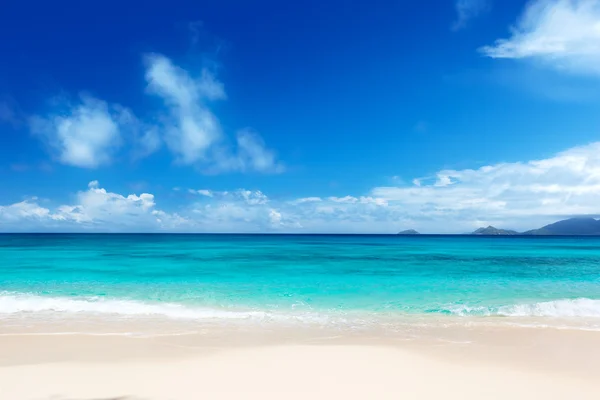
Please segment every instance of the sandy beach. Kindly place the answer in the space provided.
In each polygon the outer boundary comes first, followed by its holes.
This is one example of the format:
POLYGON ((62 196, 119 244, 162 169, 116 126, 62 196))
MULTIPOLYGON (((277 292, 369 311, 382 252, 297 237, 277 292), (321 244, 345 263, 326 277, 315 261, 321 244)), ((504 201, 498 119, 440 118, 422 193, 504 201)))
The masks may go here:
POLYGON ((596 368, 600 339, 597 332, 511 328, 500 330, 470 330, 466 336, 475 341, 401 340, 397 341, 372 335, 295 337, 279 340, 261 339, 261 334, 235 338, 237 334, 209 338, 202 335, 161 336, 141 338, 117 336, 23 334, 4 334, 0 339, 0 399, 5 400, 47 400, 145 399, 149 400, 228 399, 365 399, 533 399, 600 399, 600 368, 596 368))

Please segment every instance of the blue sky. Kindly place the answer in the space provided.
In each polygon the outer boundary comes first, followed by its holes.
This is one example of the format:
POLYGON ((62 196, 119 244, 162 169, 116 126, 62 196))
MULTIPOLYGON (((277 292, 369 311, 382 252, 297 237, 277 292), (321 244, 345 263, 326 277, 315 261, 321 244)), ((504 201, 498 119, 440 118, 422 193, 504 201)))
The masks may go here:
POLYGON ((600 0, 450 0, 346 2, 339 0, 294 3, 260 0, 249 2, 225 0, 219 2, 175 1, 165 3, 104 2, 98 6, 83 2, 7 4, 0 15, 0 53, 0 231, 357 232, 390 233, 411 228, 427 233, 465 232, 487 224, 516 229, 530 229, 566 216, 600 214, 600 145, 596 143, 600 124, 600 0))

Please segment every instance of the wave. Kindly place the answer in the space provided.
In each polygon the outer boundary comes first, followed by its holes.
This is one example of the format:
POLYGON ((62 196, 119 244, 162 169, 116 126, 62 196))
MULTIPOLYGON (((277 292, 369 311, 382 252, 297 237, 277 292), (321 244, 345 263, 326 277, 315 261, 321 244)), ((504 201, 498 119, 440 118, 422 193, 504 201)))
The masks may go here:
POLYGON ((567 318, 579 317, 580 318, 600 318, 600 300, 583 298, 577 299, 565 299, 527 304, 519 304, 496 307, 470 307, 465 305, 450 307, 444 311, 449 314, 460 316, 493 316, 516 317, 544 317, 567 318))
MULTIPOLYGON (((317 323, 321 324, 336 323, 365 324, 376 323, 380 320, 377 313, 357 310, 312 312, 299 312, 293 309, 272 311, 260 310, 237 310, 196 307, 173 303, 148 303, 134 300, 118 299, 109 299, 98 297, 80 297, 76 298, 43 296, 32 294, 9 292, 0 292, 0 318, 26 314, 37 314, 50 315, 59 313, 64 314, 91 314, 121 317, 163 317, 182 320, 240 320, 317 323)), ((524 304, 520 304, 491 307, 456 305, 427 311, 426 314, 442 314, 461 317, 530 317, 579 318, 600 318, 600 300, 579 298, 524 304)))
POLYGON ((129 300, 113 300, 93 297, 83 298, 49 297, 25 294, 0 294, 0 316, 6 314, 11 315, 21 313, 50 313, 54 312, 65 313, 84 313, 126 316, 159 316, 172 318, 193 320, 202 319, 254 319, 263 320, 272 317, 269 313, 260 311, 236 311, 187 307, 183 305, 171 303, 155 304, 129 300))

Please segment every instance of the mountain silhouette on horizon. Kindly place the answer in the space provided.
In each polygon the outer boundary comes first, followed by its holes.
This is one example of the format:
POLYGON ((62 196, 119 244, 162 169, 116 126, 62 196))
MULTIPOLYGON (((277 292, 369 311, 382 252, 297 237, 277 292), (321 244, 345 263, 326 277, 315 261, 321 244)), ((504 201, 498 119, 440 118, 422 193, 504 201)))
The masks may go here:
POLYGON ((529 230, 521 233, 511 230, 499 229, 492 226, 484 227, 478 229, 471 233, 471 235, 483 235, 487 236, 498 235, 523 235, 540 236, 544 235, 548 236, 553 235, 562 235, 566 236, 579 235, 583 236, 587 235, 591 236, 600 235, 600 221, 590 217, 577 217, 556 222, 537 229, 529 230))
POLYGON ((600 221, 593 218, 572 218, 556 222, 545 226, 541 228, 527 231, 522 234, 527 235, 600 235, 600 221))

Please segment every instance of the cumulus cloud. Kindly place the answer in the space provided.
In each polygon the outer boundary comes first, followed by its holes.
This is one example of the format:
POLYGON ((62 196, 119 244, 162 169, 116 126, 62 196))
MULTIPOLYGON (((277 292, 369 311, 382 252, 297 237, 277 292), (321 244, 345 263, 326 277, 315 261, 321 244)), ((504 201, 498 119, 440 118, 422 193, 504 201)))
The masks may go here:
POLYGON ((32 116, 29 120, 30 127, 32 132, 42 137, 55 154, 58 160, 63 164, 86 168, 96 168, 111 162, 113 154, 122 143, 121 130, 129 121, 131 115, 129 111, 117 105, 110 105, 103 101, 87 95, 82 95, 78 101, 74 103, 63 101, 55 102, 55 109, 47 116, 32 116))
POLYGON ((228 191, 217 191, 206 189, 189 189, 195 196, 176 213, 161 209, 154 195, 149 193, 123 195, 107 191, 96 181, 90 182, 87 189, 78 193, 73 204, 50 207, 42 206, 35 198, 0 207, 0 230, 168 231, 201 232, 318 232, 341 233, 393 233, 405 229, 416 229, 425 233, 464 233, 489 224, 502 228, 528 230, 571 216, 598 215, 600 200, 600 142, 566 150, 546 159, 488 165, 476 169, 442 170, 428 176, 415 179, 416 184, 373 188, 368 194, 324 197, 272 198, 260 190, 239 189, 228 191))
POLYGON ((454 30, 458 30, 462 29, 467 25, 468 21, 478 16, 489 9, 491 1, 489 0, 456 0, 455 5, 457 16, 457 20, 453 23, 452 28, 454 30))
POLYGON ((19 222, 23 220, 43 221, 43 220, 48 218, 52 219, 53 217, 50 213, 49 209, 40 206, 35 202, 35 198, 5 206, 0 206, 0 220, 8 223, 15 222, 19 222))
POLYGON ((156 208, 154 195, 147 193, 124 195, 110 192, 100 187, 98 181, 90 181, 87 190, 77 193, 75 204, 61 205, 51 210, 38 204, 38 199, 34 198, 7 206, 0 206, 0 219, 3 231, 19 231, 23 230, 46 231, 87 231, 126 232, 176 230, 185 230, 191 226, 191 222, 175 213, 167 213, 156 208))
POLYGON ((600 200, 600 143, 594 143, 589 145, 573 148, 546 159, 526 162, 506 163, 485 166, 478 169, 446 170, 438 172, 433 179, 424 178, 419 180, 420 186, 404 187, 380 187, 373 189, 372 194, 395 204, 402 204, 414 218, 432 218, 437 220, 466 221, 488 221, 521 229, 536 227, 536 224, 549 222, 561 216, 590 215, 598 214, 598 200, 600 200))
POLYGON ((239 192, 226 192, 202 204, 204 215, 217 211, 219 223, 226 223, 228 227, 242 226, 251 231, 274 229, 270 215, 280 215, 277 220, 282 222, 281 231, 319 232, 392 233, 403 229, 413 228, 423 232, 456 233, 469 232, 481 226, 491 224, 506 228, 528 230, 571 216, 598 215, 600 196, 600 142, 567 150, 546 159, 489 165, 476 169, 442 170, 428 177, 417 178, 412 185, 373 188, 367 196, 305 197, 283 201, 270 199, 265 195, 255 195, 259 201, 247 203, 239 192))
POLYGON ((600 74, 600 0, 536 0, 529 3, 516 25, 511 28, 511 37, 507 39, 500 39, 490 46, 486 46, 481 49, 482 53, 493 58, 523 59, 530 58, 539 60, 555 68, 580 73, 600 74))

